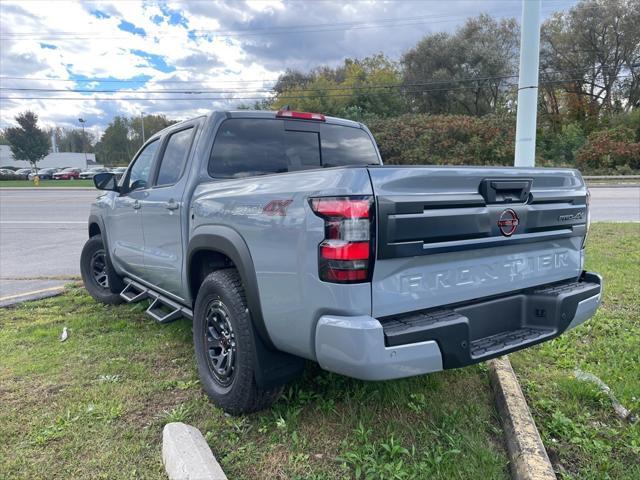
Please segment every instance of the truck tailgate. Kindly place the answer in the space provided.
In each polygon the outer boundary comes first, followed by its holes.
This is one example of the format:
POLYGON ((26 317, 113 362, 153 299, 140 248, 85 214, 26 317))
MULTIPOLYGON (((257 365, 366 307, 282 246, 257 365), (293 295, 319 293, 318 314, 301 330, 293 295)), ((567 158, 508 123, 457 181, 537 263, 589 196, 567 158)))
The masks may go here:
POLYGON ((375 317, 380 317, 457 303, 578 277, 582 270, 582 243, 587 229, 586 186, 576 170, 454 167, 402 167, 386 166, 368 168, 377 204, 377 252, 372 281, 372 312, 375 317))

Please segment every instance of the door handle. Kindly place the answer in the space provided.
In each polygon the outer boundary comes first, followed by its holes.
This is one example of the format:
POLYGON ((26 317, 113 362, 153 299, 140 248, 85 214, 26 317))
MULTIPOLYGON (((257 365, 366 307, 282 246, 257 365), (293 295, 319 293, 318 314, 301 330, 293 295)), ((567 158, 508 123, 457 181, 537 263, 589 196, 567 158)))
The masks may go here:
POLYGON ((141 208, 141 205, 139 201, 137 200, 135 200, 132 206, 133 208, 133 209, 137 210, 141 208))
POLYGON ((179 203, 178 203, 174 200, 172 199, 166 203, 165 204, 165 208, 172 211, 173 210, 177 210, 179 207, 179 203))

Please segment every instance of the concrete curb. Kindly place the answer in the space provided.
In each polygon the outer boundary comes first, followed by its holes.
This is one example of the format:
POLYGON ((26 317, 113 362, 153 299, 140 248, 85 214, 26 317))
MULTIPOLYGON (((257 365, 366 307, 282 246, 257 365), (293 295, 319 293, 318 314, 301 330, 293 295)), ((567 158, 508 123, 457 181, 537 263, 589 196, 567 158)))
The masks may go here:
POLYGON ((222 469, 216 460, 207 443, 199 430, 181 422, 175 422, 164 425, 163 434, 162 457, 169 480, 228 480, 222 469))
POLYGON ((512 478, 516 480, 556 480, 556 476, 538 432, 517 379, 507 356, 488 361, 491 383, 496 403, 505 434, 510 462, 512 478))
POLYGON ((36 291, 19 294, 14 295, 0 299, 0 308, 3 308, 13 306, 29 301, 34 301, 61 295, 65 290, 64 285, 60 286, 52 287, 36 291))

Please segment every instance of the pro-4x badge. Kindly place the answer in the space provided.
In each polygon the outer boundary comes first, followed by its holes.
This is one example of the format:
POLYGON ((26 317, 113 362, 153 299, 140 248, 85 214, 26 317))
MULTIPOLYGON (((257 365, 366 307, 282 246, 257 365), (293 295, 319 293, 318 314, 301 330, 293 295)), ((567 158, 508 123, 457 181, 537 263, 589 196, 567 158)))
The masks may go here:
POLYGON ((507 237, 511 236, 516 230, 519 223, 519 219, 516 213, 513 209, 505 209, 501 214, 497 223, 501 233, 507 237))
POLYGON ((271 216, 286 216, 287 207, 294 201, 291 199, 284 200, 273 200, 264 206, 263 210, 263 214, 271 216))
POLYGON ((584 211, 580 211, 574 214, 570 214, 560 215, 558 218, 559 221, 581 220, 582 220, 584 216, 584 211))

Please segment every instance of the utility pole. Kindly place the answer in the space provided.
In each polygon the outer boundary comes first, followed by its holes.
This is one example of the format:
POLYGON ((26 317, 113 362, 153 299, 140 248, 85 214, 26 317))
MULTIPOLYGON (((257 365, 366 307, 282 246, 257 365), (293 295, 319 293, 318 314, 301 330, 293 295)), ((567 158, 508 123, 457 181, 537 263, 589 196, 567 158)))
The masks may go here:
POLYGON ((540 30, 540 18, 541 0, 522 0, 522 9, 521 34, 519 74, 515 155, 514 165, 518 167, 535 167, 536 126, 537 116, 538 92, 539 60, 540 30))
POLYGON ((144 112, 141 112, 141 122, 142 140, 142 144, 146 143, 145 142, 145 138, 144 123, 144 112))
POLYGON ((86 149, 85 124, 86 121, 82 118, 78 118, 78 120, 82 127, 82 143, 85 160, 85 167, 88 167, 88 162, 86 149))

